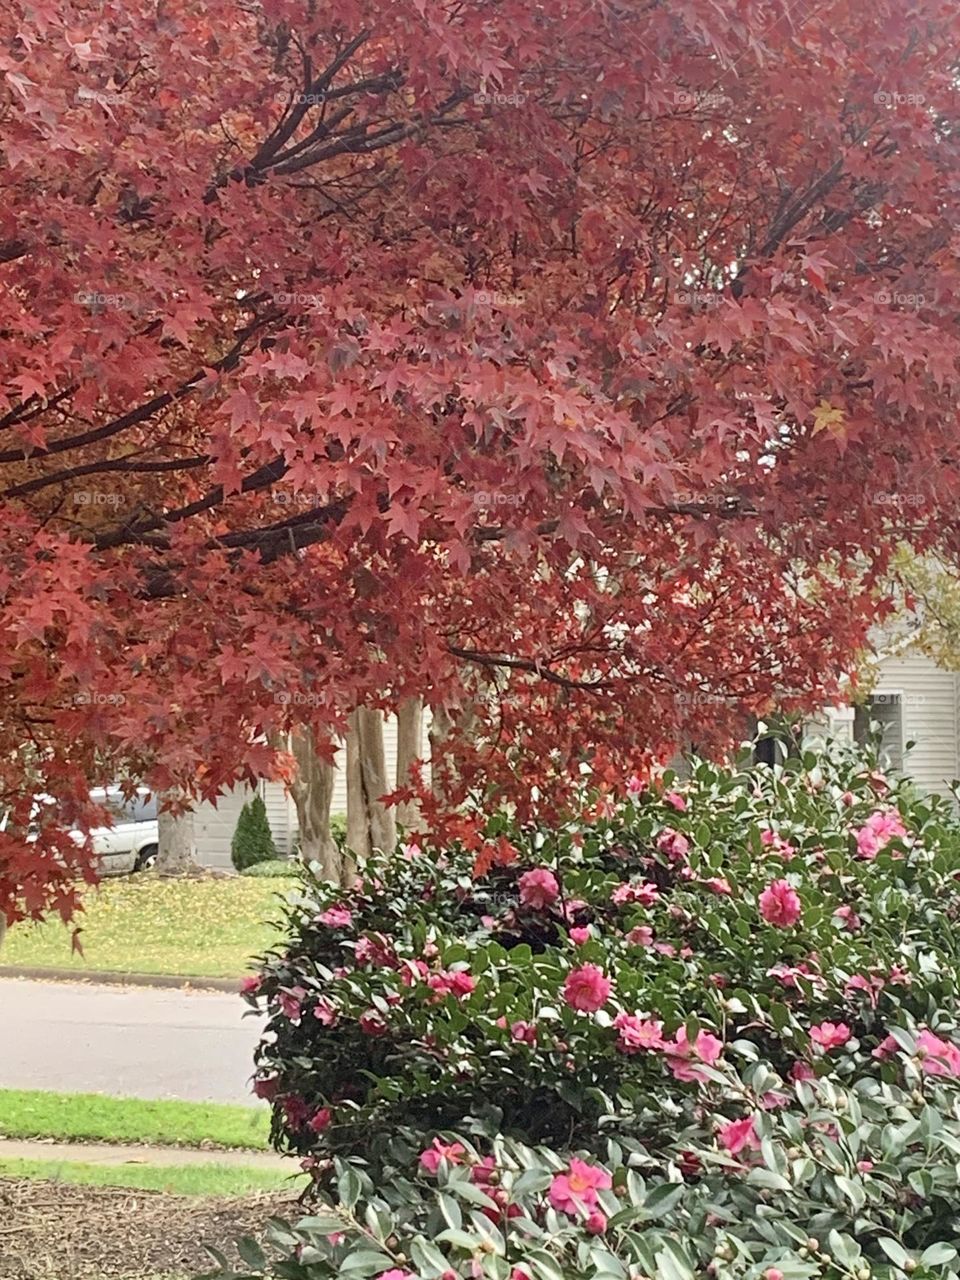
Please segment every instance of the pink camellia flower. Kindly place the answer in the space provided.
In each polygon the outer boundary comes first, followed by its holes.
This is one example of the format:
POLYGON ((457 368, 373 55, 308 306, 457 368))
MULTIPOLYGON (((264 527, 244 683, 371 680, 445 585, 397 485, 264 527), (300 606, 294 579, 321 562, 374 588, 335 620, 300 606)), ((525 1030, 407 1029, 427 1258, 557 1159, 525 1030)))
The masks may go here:
POLYGON ((307 1127, 317 1134, 321 1133, 331 1124, 332 1112, 329 1107, 323 1107, 316 1111, 308 1123, 307 1127))
POLYGON ((821 988, 825 985, 823 977, 817 973, 805 962, 801 962, 794 966, 790 966, 780 963, 771 967, 767 972, 769 976, 775 976, 781 981, 782 985, 790 989, 801 990, 801 981, 805 982, 814 988, 821 988))
POLYGON ((876 1007, 880 993, 885 985, 884 980, 875 974, 869 978, 862 975, 854 975, 846 981, 844 988, 845 995, 850 995, 858 991, 865 993, 872 1007, 876 1007))
POLYGON ((643 882, 639 884, 632 882, 625 882, 615 887, 611 894, 611 901, 618 906, 630 902, 636 902, 646 906, 652 906, 659 898, 659 887, 653 882, 643 882))
POLYGON ((302 1129, 312 1117, 312 1110, 301 1096, 291 1094, 283 1098, 282 1104, 285 1117, 289 1126, 294 1129, 302 1129))
POLYGON ((283 1016, 293 1023, 299 1023, 302 1007, 301 1003, 307 994, 304 988, 298 986, 287 990, 281 990, 278 994, 278 1004, 283 1016))
POLYGON ((570 1007, 583 1012, 595 1012, 604 1005, 612 990, 612 984, 599 967, 592 964, 587 964, 568 972, 563 991, 565 1001, 570 1007))
POLYGON ((768 1091, 760 1096, 760 1103, 764 1110, 775 1110, 785 1107, 790 1102, 790 1098, 786 1095, 775 1091, 768 1091))
POLYGON ((633 798, 637 797, 645 790, 645 785, 643 781, 637 774, 633 774, 628 780, 626 786, 627 795, 633 798))
POLYGON ((470 1177, 471 1181, 479 1185, 490 1185, 491 1176, 496 1172, 496 1165, 493 1156, 486 1156, 479 1161, 470 1169, 470 1177))
POLYGON ((241 995, 248 996, 256 995, 260 988, 261 980, 259 976, 248 976, 243 979, 241 984, 240 991, 241 995))
POLYGON ((510 1028, 511 1036, 515 1041, 525 1043, 531 1046, 537 1044, 537 1028, 535 1023, 518 1020, 513 1023, 510 1028))
POLYGON ((661 1049, 663 1047, 662 1022, 643 1019, 636 1015, 622 1011, 616 1017, 613 1024, 618 1033, 618 1049, 627 1054, 632 1054, 647 1050, 661 1049))
POLYGON ((770 829, 764 829, 761 833, 760 839, 763 846, 778 854, 785 861, 792 857, 795 852, 794 846, 782 839, 781 835, 770 829))
POLYGON ((801 1060, 796 1060, 790 1070, 790 1078, 796 1082, 806 1082, 816 1079, 816 1073, 809 1064, 801 1060))
POLYGON ((840 920, 846 929, 851 932, 856 932, 861 926, 861 922, 859 918, 852 907, 848 905, 842 905, 835 910, 833 914, 835 919, 840 920))
POLYGON ((439 1138, 434 1138, 431 1146, 424 1150, 419 1157, 420 1166, 428 1172, 434 1175, 437 1173, 441 1160, 445 1159, 451 1164, 460 1164, 466 1152, 464 1147, 458 1141, 447 1145, 439 1138))
POLYGON ((657 848, 671 858, 677 860, 685 858, 689 850, 689 841, 683 834, 667 826, 657 838, 657 848))
POLYGON ((522 874, 518 880, 521 903, 534 909, 541 910, 555 903, 559 897, 560 891, 559 884, 553 872, 546 868, 536 868, 522 874))
POLYGON ((405 959, 400 962, 400 980, 403 985, 409 987, 414 985, 419 981, 426 980, 429 974, 428 966, 423 960, 415 959, 405 959))
POLYGON ((416 1277, 411 1273, 399 1268, 392 1268, 380 1274, 376 1280, 416 1280, 416 1277))
POLYGON ((864 826, 855 832, 858 855, 869 860, 875 858, 879 852, 887 846, 892 839, 905 837, 907 833, 899 813, 891 810, 878 810, 869 817, 864 826))
POLYGON ((251 1089, 255 1096, 263 1100, 272 1101, 275 1097, 277 1093, 279 1085, 279 1080, 277 1076, 269 1076, 256 1079, 251 1089))
POLYGON ((856 1168, 862 1174, 866 1174, 871 1172, 874 1167, 874 1163, 870 1160, 864 1160, 857 1161, 856 1168))
POLYGON ((731 1122, 720 1129, 718 1136, 721 1143, 730 1154, 736 1155, 745 1149, 752 1149, 760 1146, 755 1129, 755 1119, 752 1115, 737 1121, 731 1122))
POLYGON ((572 942, 577 945, 584 945, 590 938, 591 934, 589 928, 585 927, 575 927, 569 929, 569 936, 572 942))
POLYGON ((636 926, 625 935, 625 940, 628 944, 647 947, 653 946, 654 934, 652 928, 645 926, 636 926))
POLYGON ((771 1267, 764 1271, 764 1280, 784 1280, 784 1273, 779 1268, 771 1267))
POLYGON ((917 1038, 917 1055, 921 1060, 921 1069, 924 1074, 936 1076, 960 1076, 960 1049, 955 1045, 938 1037, 929 1030, 923 1030, 917 1038))
POLYGON ((355 955, 358 964, 369 964, 381 967, 396 967, 396 957, 387 939, 380 935, 362 937, 356 942, 355 955))
POLYGON ((663 799, 664 803, 672 807, 679 812, 684 812, 687 808, 687 802, 684 796, 680 793, 676 791, 670 791, 664 794, 663 799))
POLYGON ((472 993, 476 986, 476 981, 468 972, 461 970, 455 971, 441 971, 428 977, 427 984, 436 994, 438 999, 449 994, 458 999, 462 999, 472 993))
POLYGON ((836 1024, 826 1021, 810 1028, 810 1041, 825 1051, 840 1047, 847 1043, 851 1036, 850 1028, 844 1023, 836 1024))
POLYGON ((889 792, 890 788, 889 782, 881 772, 874 770, 868 776, 868 780, 873 790, 880 796, 884 796, 889 792))
POLYGON ((585 1207, 591 1210, 596 1206, 598 1190, 609 1190, 613 1183, 610 1174, 603 1168, 592 1166, 577 1158, 571 1158, 568 1172, 554 1176, 549 1191, 549 1200, 553 1207, 572 1216, 578 1214, 585 1207))
POLYGON ((336 1006, 324 997, 320 997, 316 1005, 313 1010, 313 1016, 325 1026, 331 1027, 336 1024, 338 1017, 338 1012, 336 1006))
POLYGON ((364 1033, 371 1036, 381 1036, 387 1033, 388 1027, 378 1012, 374 1009, 369 1009, 359 1016, 358 1024, 364 1033))
POLYGON ((877 1047, 872 1050, 872 1056, 880 1061, 885 1060, 897 1052, 900 1046, 896 1040, 892 1035, 888 1035, 880 1043, 877 1047))
POLYGON ((722 1053, 723 1042, 708 1032, 699 1031, 694 1044, 689 1045, 685 1027, 680 1027, 672 1042, 665 1042, 663 1049, 668 1058, 668 1064, 675 1079, 684 1082, 701 1081, 706 1078, 696 1064, 697 1060, 707 1065, 714 1065, 722 1053))
POLYGON ((760 912, 765 921, 777 927, 784 928, 792 926, 801 918, 801 905, 799 897, 788 881, 781 879, 772 882, 761 894, 759 900, 760 912))
POLYGON ((732 889, 727 879, 723 877, 712 877, 699 881, 702 885, 718 895, 732 895, 732 889))
POLYGON ((332 928, 340 928, 349 926, 352 921, 352 913, 348 908, 341 906, 333 906, 318 916, 318 920, 325 925, 332 928))
POLYGON ((879 839, 873 830, 865 826, 857 831, 856 836, 857 851, 859 856, 865 859, 872 860, 878 855, 882 846, 879 839))
POLYGON ((595 1235, 599 1235, 603 1234, 607 1226, 607 1219, 603 1212, 598 1209, 594 1209, 586 1219, 584 1226, 588 1234, 595 1235))

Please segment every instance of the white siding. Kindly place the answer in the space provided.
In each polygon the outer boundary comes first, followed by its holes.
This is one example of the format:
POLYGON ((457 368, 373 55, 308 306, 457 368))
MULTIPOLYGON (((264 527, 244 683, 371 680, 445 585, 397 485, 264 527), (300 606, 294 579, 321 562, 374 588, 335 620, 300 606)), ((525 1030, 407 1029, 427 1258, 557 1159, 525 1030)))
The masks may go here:
POLYGON ((922 789, 946 793, 947 785, 958 776, 958 729, 957 674, 940 669, 933 660, 917 650, 910 650, 885 659, 878 664, 878 673, 874 693, 899 694, 901 698, 904 746, 913 741, 915 746, 904 756, 904 772, 915 780, 922 789))
MULTIPOLYGON (((282 783, 277 781, 263 781, 262 790, 268 817, 279 852, 290 852, 297 829, 296 810, 282 783)), ((341 747, 335 754, 335 772, 331 814, 345 815, 347 807, 346 784, 346 750, 341 747)), ((391 715, 386 718, 384 726, 384 747, 387 776, 392 788, 397 766, 397 720, 391 715)), ((424 749, 428 748, 426 725, 424 731, 424 749)))
POLYGON ((270 826, 278 854, 282 856, 292 853, 293 840, 297 827, 295 809, 292 800, 281 782, 263 780, 260 788, 270 826))
POLYGON ((210 802, 201 802, 194 811, 194 832, 197 857, 202 865, 216 867, 231 867, 231 842, 242 805, 252 797, 254 791, 243 785, 239 785, 219 796, 216 806, 210 802))

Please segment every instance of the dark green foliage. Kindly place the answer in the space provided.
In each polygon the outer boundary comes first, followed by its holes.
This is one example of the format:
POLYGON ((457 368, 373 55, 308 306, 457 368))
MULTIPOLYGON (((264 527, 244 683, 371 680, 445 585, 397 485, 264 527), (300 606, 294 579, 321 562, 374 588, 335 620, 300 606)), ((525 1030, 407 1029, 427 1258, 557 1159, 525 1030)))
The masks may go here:
POLYGON ((243 805, 231 845, 231 856, 234 867, 241 872, 258 863, 277 859, 277 853, 262 797, 257 793, 252 801, 243 805))

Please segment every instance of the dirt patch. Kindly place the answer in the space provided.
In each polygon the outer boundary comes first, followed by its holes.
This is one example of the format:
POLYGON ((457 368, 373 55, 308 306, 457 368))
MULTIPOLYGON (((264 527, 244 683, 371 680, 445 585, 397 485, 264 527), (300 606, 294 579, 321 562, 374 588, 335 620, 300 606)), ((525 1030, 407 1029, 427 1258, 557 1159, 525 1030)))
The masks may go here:
POLYGON ((0 1179, 0 1275, 5 1280, 149 1280, 170 1275, 189 1277, 214 1268, 213 1258, 201 1247, 207 1242, 221 1249, 233 1263, 239 1262, 232 1242, 244 1235, 260 1236, 269 1215, 296 1219, 302 1212, 290 1194, 264 1193, 240 1197, 183 1197, 160 1192, 8 1179, 0 1179))

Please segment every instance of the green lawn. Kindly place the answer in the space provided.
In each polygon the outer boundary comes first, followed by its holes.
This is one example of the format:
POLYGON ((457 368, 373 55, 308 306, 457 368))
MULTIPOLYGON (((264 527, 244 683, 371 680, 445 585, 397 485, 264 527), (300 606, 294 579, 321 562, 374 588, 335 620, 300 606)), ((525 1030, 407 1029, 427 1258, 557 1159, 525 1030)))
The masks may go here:
POLYGON ((135 1188, 187 1196, 231 1196, 296 1187, 290 1178, 298 1172, 294 1161, 288 1173, 277 1170, 236 1167, 215 1164, 158 1166, 144 1165, 107 1166, 46 1160, 0 1159, 0 1178, 32 1179, 63 1183, 135 1188))
POLYGON ((189 1146, 214 1145, 225 1148, 267 1150, 269 1121, 266 1109, 223 1104, 170 1101, 148 1101, 93 1094, 72 1094, 25 1090, 0 1090, 0 1134, 9 1138, 53 1138, 65 1141, 92 1141, 189 1146))
POLYGON ((290 879, 223 878, 209 879, 157 879, 149 874, 112 879, 85 894, 83 912, 79 917, 81 954, 71 951, 71 930, 57 920, 38 925, 23 923, 11 928, 0 952, 0 965, 114 971, 210 977, 239 978, 249 967, 250 958, 269 945, 276 934, 268 921, 277 917, 277 893, 286 894, 292 889, 290 879))

